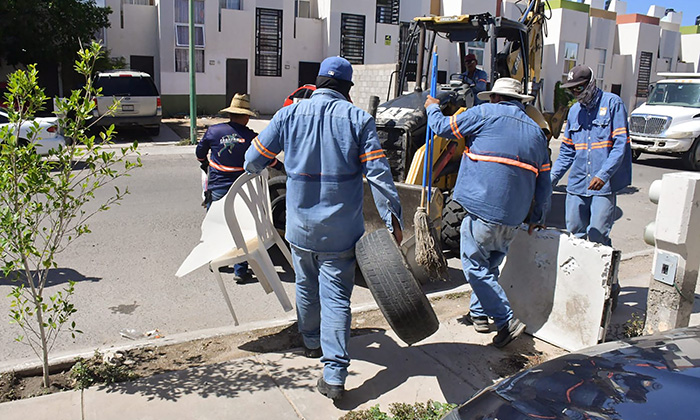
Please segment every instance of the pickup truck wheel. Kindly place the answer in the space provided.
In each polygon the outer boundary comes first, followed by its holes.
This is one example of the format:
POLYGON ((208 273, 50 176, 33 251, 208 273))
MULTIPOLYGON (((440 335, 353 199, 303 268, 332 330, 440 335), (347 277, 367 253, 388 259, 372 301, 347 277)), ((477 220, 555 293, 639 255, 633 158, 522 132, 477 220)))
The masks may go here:
POLYGON ((632 149, 631 152, 632 161, 635 162, 637 161, 640 156, 641 156, 642 152, 639 150, 632 149))
POLYGON ((683 162, 685 167, 690 170, 695 171, 700 171, 700 136, 694 142, 690 149, 683 155, 683 162))
POLYGON ((392 235, 387 229, 380 229, 363 236, 355 246, 357 262, 367 285, 381 311, 391 327, 401 340, 410 345, 419 341, 433 334, 439 328, 439 321, 429 301, 411 272, 399 247, 392 235))
POLYGON ((447 198, 443 207, 442 217, 441 236, 442 241, 446 248, 459 253, 460 248, 461 228, 461 224, 466 212, 462 206, 453 199, 451 192, 448 198, 447 198))

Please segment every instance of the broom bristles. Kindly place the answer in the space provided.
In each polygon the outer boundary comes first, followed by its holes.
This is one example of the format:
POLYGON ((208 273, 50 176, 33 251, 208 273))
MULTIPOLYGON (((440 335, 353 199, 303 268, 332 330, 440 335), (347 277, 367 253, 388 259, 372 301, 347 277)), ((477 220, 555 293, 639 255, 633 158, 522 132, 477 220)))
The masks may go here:
POLYGON ((419 206, 414 216, 415 248, 415 257, 416 263, 425 268, 431 275, 431 281, 434 275, 442 279, 442 274, 446 273, 447 265, 434 226, 427 213, 426 208, 419 206))

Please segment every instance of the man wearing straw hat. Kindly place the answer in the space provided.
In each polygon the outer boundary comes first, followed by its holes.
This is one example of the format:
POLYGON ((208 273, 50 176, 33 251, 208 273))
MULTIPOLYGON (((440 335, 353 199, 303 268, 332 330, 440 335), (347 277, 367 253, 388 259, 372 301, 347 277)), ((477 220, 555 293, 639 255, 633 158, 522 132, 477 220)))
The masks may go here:
POLYGON ((461 226, 460 255, 465 275, 472 288, 469 318, 477 332, 489 333, 489 317, 494 320, 498 332, 493 339, 493 345, 501 349, 525 331, 525 324, 515 317, 503 288, 498 284, 499 268, 516 233, 516 228, 524 222, 532 205, 528 232, 543 226, 552 189, 549 177, 550 164, 546 139, 541 129, 525 112, 523 103, 532 100, 532 96, 522 94, 521 82, 511 78, 501 78, 495 82, 492 90, 478 93, 479 99, 491 101, 447 118, 441 113, 438 100, 429 96, 425 102, 429 125, 438 137, 465 138, 466 142, 453 197, 467 212, 461 226))
POLYGON ((353 287, 356 262, 355 245, 364 232, 363 203, 363 174, 371 188, 379 215, 400 244, 402 238, 401 207, 388 162, 379 141, 374 121, 370 115, 349 102, 349 92, 352 86, 352 66, 345 58, 329 57, 321 63, 316 82, 317 88, 310 98, 280 109, 246 153, 245 169, 257 174, 267 161, 284 150, 287 175, 286 214, 286 238, 290 244, 296 279, 296 300, 298 324, 307 357, 321 357, 323 372, 317 383, 318 392, 335 401, 342 398, 350 360, 347 346, 349 341, 351 320, 350 299, 353 287))
MULTIPOLYGON (((257 133, 248 128, 247 125, 251 116, 258 117, 257 112, 251 110, 249 95, 236 93, 232 98, 230 106, 221 110, 219 114, 229 114, 229 122, 211 125, 195 148, 195 153, 202 169, 208 173, 208 179, 204 205, 209 208, 211 202, 216 201, 224 197, 236 179, 244 172, 243 167, 246 152, 257 133)), ((234 265, 234 280, 241 285, 252 280, 252 275, 248 268, 247 262, 234 265)), ((281 165, 275 159, 272 166, 281 165)))

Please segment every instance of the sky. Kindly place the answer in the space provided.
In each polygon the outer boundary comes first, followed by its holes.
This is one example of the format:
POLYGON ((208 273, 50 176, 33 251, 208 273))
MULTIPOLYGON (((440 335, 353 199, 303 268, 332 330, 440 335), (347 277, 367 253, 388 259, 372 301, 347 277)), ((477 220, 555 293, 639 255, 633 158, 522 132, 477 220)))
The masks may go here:
POLYGON ((687 26, 694 25, 696 16, 700 15, 700 0, 627 0, 627 13, 633 13, 646 14, 651 5, 657 5, 666 8, 672 8, 679 12, 683 12, 683 17, 682 26, 687 26))

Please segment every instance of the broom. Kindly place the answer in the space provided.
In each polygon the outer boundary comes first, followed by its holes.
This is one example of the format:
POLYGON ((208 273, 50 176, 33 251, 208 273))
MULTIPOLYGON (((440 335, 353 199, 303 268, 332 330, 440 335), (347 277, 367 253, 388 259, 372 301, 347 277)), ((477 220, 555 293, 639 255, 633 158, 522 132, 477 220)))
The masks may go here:
MULTIPOLYGON (((433 138, 432 130, 427 125, 426 130, 426 143, 424 151, 424 161, 421 202, 414 216, 415 246, 415 259, 417 264, 425 268, 428 273, 440 278, 446 272, 447 266, 436 230, 429 216, 429 209, 431 197, 432 176, 433 138)), ((437 48, 435 48, 432 56, 430 96, 435 97, 437 80, 437 48)))

